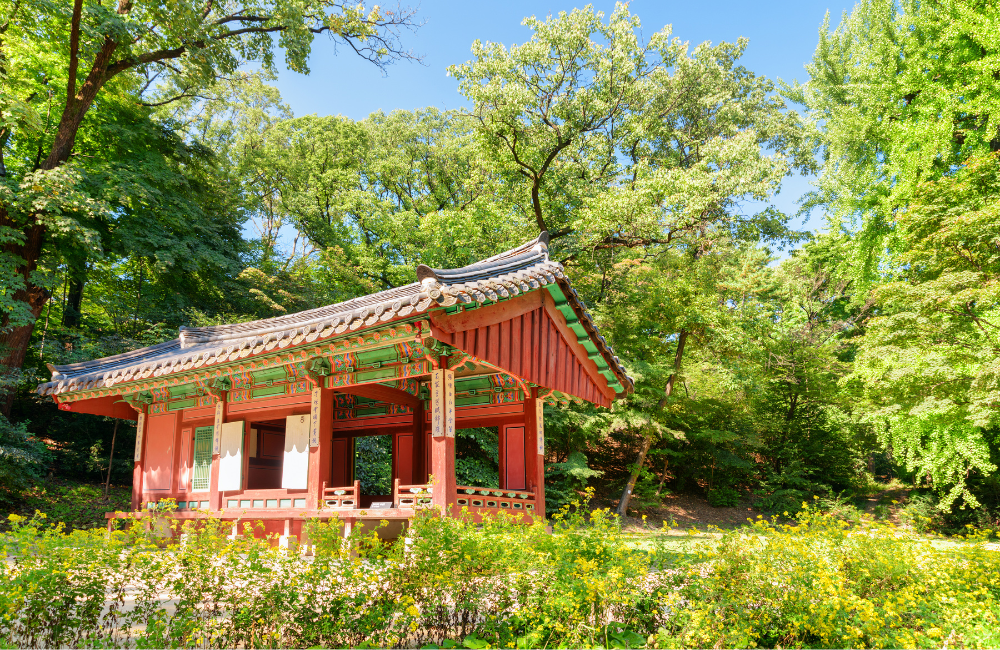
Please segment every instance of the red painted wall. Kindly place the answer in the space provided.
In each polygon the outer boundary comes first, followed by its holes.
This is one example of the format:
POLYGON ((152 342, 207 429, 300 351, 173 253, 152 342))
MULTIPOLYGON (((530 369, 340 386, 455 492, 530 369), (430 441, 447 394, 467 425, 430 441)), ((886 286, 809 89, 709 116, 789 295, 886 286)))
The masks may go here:
POLYGON ((145 452, 143 460, 143 491, 169 491, 172 487, 172 479, 175 467, 174 456, 178 419, 179 413, 174 412, 167 414, 148 416, 145 444, 145 452))
POLYGON ((571 346, 578 346, 575 340, 571 343, 566 340, 544 306, 499 323, 481 326, 453 333, 448 333, 436 327, 431 328, 434 337, 536 384, 563 392, 608 408, 612 400, 594 381, 571 346))

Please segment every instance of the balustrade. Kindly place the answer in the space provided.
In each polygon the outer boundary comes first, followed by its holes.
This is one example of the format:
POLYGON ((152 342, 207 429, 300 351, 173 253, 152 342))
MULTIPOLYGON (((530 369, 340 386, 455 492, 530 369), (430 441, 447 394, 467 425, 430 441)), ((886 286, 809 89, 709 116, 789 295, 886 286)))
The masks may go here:
POLYGON ((458 485, 457 490, 457 502, 458 507, 483 508, 489 508, 505 510, 515 514, 519 512, 531 514, 535 509, 535 495, 533 491, 527 490, 511 490, 507 489, 464 486, 458 485))
POLYGON ((323 484, 322 495, 325 506, 331 508, 348 508, 355 509, 360 507, 360 480, 355 480, 352 486, 338 487, 327 487, 325 481, 323 484))

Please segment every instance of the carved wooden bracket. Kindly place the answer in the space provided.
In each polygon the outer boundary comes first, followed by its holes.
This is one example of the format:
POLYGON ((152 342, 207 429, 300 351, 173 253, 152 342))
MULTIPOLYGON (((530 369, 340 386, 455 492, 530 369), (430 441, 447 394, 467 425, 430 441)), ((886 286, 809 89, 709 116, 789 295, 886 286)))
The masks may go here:
POLYGON ((314 388, 322 388, 324 384, 324 378, 332 373, 332 365, 327 357, 317 357, 312 360, 309 366, 306 370, 306 378, 314 388))

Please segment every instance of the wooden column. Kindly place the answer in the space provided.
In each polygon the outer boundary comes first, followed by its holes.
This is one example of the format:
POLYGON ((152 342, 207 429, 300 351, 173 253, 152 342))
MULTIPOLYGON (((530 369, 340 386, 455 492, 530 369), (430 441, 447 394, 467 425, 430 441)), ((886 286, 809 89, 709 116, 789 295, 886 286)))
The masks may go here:
POLYGON ((431 370, 431 463, 430 474, 434 477, 432 503, 440 508, 443 514, 456 500, 455 459, 455 405, 454 370, 431 370))
POLYGON ((310 420, 310 438, 307 508, 317 508, 322 501, 323 484, 330 481, 332 458, 332 427, 334 407, 334 390, 317 386, 312 389, 310 420))
POLYGON ((132 511, 137 510, 141 507, 143 472, 143 457, 145 445, 145 424, 146 420, 145 407, 143 404, 138 410, 138 418, 136 424, 136 440, 134 454, 133 483, 132 496, 132 511))
POLYGON ((543 412, 544 400, 537 398, 538 388, 531 389, 532 394, 525 402, 525 456, 527 488, 535 493, 535 505, 537 517, 544 518, 545 514, 545 483, 544 448, 544 423, 543 412))
POLYGON ((219 470, 221 450, 221 427, 226 418, 227 397, 224 391, 221 395, 217 397, 215 407, 212 458, 209 485, 209 508, 217 510, 222 508, 222 497, 219 490, 219 470))

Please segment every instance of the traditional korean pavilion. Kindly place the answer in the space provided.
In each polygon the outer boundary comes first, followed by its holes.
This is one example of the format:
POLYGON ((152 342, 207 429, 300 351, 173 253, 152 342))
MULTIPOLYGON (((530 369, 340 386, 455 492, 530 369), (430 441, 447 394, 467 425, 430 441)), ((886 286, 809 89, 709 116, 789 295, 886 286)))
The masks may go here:
POLYGON ((543 404, 583 400, 606 408, 634 386, 567 279, 562 265, 549 259, 547 232, 535 240, 467 267, 445 270, 417 267, 418 282, 333 305, 255 322, 180 330, 178 339, 127 353, 72 365, 50 366, 52 380, 37 389, 65 410, 137 421, 131 517, 163 499, 176 499, 180 518, 216 516, 264 521, 267 532, 298 535, 303 517, 338 517, 349 524, 367 519, 405 521, 420 507, 468 508, 475 516, 504 511, 531 519, 545 516, 543 404), (497 427, 499 436, 499 485, 486 488, 455 485, 455 430, 474 427, 497 427), (354 443, 360 436, 392 436, 392 494, 364 494, 354 474, 354 443))

